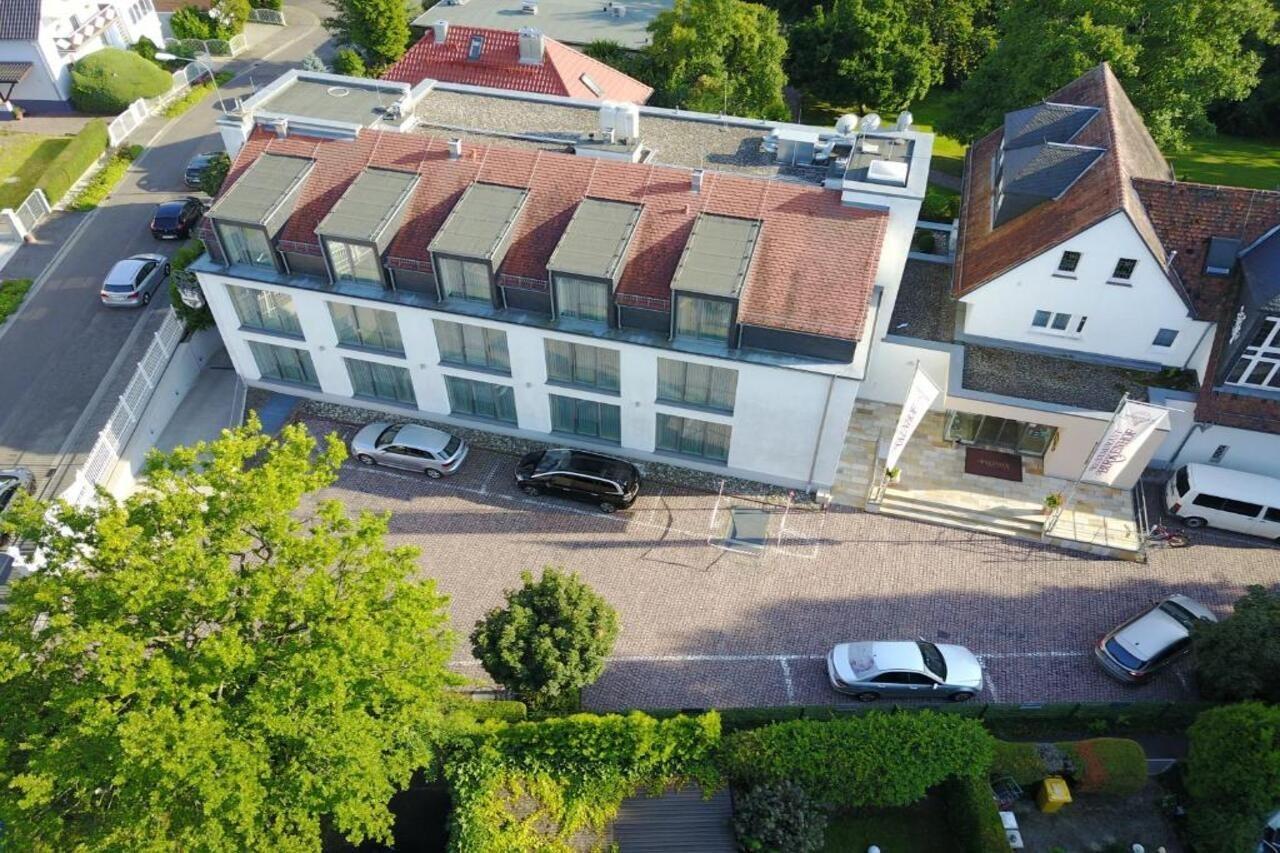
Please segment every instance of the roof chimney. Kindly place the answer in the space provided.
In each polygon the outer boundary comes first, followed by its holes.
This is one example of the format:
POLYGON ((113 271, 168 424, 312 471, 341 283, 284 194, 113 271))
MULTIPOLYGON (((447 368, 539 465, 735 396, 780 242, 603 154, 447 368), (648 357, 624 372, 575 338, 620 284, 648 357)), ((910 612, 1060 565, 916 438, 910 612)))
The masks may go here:
POLYGON ((519 64, 538 65, 544 64, 545 42, 543 34, 539 29, 531 27, 524 27, 519 30, 518 38, 519 50, 519 64))
POLYGON ((459 159, 462 154, 462 139, 454 137, 448 140, 449 159, 459 159))
POLYGON ((272 130, 277 138, 286 138, 288 135, 288 118, 275 118, 268 123, 268 127, 272 130))
POLYGON ((434 40, 437 45, 444 44, 447 38, 449 24, 447 20, 437 20, 432 25, 434 36, 434 40))
POLYGON ((692 170, 691 177, 691 191, 694 193, 700 193, 702 186, 704 174, 704 170, 699 168, 692 170))

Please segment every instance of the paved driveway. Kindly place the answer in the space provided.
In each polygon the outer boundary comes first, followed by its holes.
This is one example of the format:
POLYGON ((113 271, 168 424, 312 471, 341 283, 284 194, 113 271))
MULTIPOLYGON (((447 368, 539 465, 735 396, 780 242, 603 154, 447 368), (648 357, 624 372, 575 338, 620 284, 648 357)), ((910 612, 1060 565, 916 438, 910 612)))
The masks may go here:
MULTIPOLYGON (((1247 584, 1280 582, 1280 551, 1262 542, 1196 532, 1193 548, 1158 551, 1147 565, 1085 558, 1068 552, 850 510, 773 516, 773 542, 761 555, 728 551, 707 541, 721 534, 726 515, 716 497, 651 482, 632 510, 607 517, 585 505, 524 496, 513 487, 513 457, 475 449, 461 472, 443 481, 348 462, 330 493, 352 508, 391 512, 391 542, 419 546, 424 575, 433 576, 452 598, 452 618, 461 637, 455 660, 462 671, 482 676, 464 639, 476 619, 501 601, 502 589, 516 584, 521 570, 556 565, 577 571, 619 610, 622 626, 613 661, 584 700, 592 708, 746 706, 847 701, 827 687, 822 657, 833 643, 855 638, 922 638, 966 644, 982 658, 989 678, 985 698, 994 701, 1131 700, 1189 697, 1187 674, 1176 669, 1138 690, 1112 683, 1099 673, 1089 655, 1094 638, 1161 595, 1181 590, 1224 613, 1247 584)), ((326 432, 335 425, 315 420, 311 425, 326 432)))

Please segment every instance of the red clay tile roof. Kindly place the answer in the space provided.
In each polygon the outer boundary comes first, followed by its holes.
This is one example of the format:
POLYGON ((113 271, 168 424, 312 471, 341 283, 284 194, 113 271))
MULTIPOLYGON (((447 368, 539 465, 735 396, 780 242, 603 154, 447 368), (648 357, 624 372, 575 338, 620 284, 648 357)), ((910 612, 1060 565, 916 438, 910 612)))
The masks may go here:
POLYGON ((317 162, 280 237, 303 250, 320 251, 314 229, 360 171, 368 166, 415 171, 422 176, 401 228, 387 252, 389 266, 413 269, 428 259, 427 247, 466 187, 476 180, 531 190, 499 273, 546 280, 546 265, 577 204, 588 197, 637 203, 643 208, 617 290, 619 301, 665 308, 670 296, 670 281, 695 218, 702 212, 759 219, 764 225, 740 301, 739 318, 743 323, 849 340, 861 339, 888 215, 883 211, 841 206, 838 194, 818 187, 707 171, 700 193, 691 193, 690 170, 491 145, 467 145, 460 159, 449 159, 446 140, 423 135, 363 130, 355 141, 324 140, 297 135, 279 139, 259 128, 240 152, 224 187, 229 187, 262 152, 309 157, 317 162))
POLYGON ((652 94, 653 89, 613 68, 544 35, 545 53, 542 65, 520 64, 518 32, 449 25, 444 45, 436 44, 433 28, 383 75, 382 79, 415 85, 425 79, 533 93, 597 100, 628 101, 643 105, 652 94), (467 58, 472 36, 484 37, 483 53, 475 61, 467 58), (601 89, 602 94, 594 93, 582 80, 584 73, 601 89))
POLYGON ((1280 223, 1280 192, 1177 182, 1136 179, 1132 182, 1167 251, 1176 252, 1173 265, 1193 299, 1197 317, 1217 322, 1215 340, 1196 410, 1196 421, 1280 434, 1280 401, 1214 390, 1221 354, 1231 330, 1239 301, 1239 277, 1225 278, 1204 274, 1205 258, 1211 237, 1236 238, 1246 247, 1280 223))
POLYGON ((1102 111, 1080 131, 1071 143, 1107 149, 1105 154, 1059 200, 1046 202, 993 230, 991 226, 992 168, 1004 131, 997 130, 971 146, 967 157, 960 220, 959 248, 953 280, 954 295, 961 297, 1013 267, 1040 254, 1086 228, 1119 211, 1125 211, 1154 254, 1162 263, 1166 254, 1131 184, 1131 178, 1170 179, 1173 175, 1129 99, 1107 64, 1099 65, 1048 97, 1047 102, 1099 107, 1102 111))

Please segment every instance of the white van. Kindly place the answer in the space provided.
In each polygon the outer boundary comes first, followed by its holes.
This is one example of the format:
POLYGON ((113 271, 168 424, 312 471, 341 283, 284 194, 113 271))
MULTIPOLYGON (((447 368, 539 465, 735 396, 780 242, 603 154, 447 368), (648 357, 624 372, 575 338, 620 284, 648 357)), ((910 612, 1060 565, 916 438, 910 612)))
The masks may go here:
POLYGON ((1187 527, 1196 528, 1210 526, 1226 530, 1280 540, 1280 479, 1203 464, 1188 464, 1177 469, 1166 485, 1165 506, 1170 513, 1180 518, 1187 527))

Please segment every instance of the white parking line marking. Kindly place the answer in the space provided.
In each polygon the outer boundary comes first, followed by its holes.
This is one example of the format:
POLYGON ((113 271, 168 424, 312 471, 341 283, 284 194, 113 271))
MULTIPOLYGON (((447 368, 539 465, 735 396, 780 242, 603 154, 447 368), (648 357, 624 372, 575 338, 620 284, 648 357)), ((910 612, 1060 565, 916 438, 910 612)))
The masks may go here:
POLYGON ((789 663, 786 659, 782 659, 779 663, 782 671, 788 705, 795 705, 795 693, 790 671, 789 663))
POLYGON ((989 690, 991 697, 991 701, 995 702, 999 702, 999 695, 994 682, 990 675, 989 671, 983 666, 983 680, 985 687, 989 690))
MULTIPOLYGON (((794 661, 819 661, 827 659, 825 654, 807 654, 792 653, 788 654, 683 654, 661 655, 618 655, 607 657, 609 663, 680 663, 725 662, 729 663, 742 662, 777 662, 787 664, 794 661)), ((1025 658, 1030 659, 1050 657, 1085 657, 1088 653, 1062 652, 1051 652, 998 653, 974 654, 980 662, 990 659, 1008 659, 1025 658)), ((480 665, 473 658, 463 661, 455 661, 451 665, 460 666, 469 666, 480 665)))

